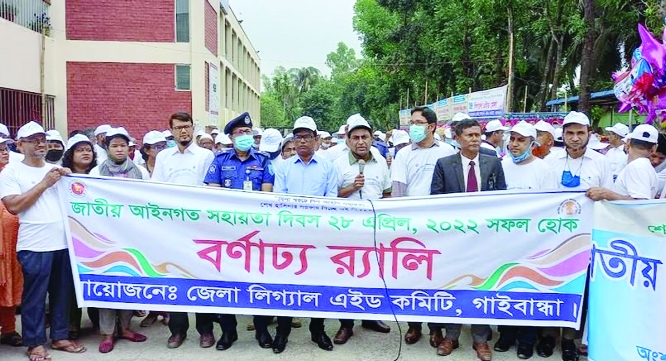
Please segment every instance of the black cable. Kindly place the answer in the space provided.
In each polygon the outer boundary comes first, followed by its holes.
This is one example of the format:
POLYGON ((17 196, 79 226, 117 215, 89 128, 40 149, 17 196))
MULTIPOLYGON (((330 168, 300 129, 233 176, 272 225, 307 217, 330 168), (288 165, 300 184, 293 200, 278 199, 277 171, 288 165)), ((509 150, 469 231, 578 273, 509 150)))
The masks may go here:
POLYGON ((373 234, 374 246, 376 251, 375 254, 378 266, 379 272, 380 277, 383 283, 385 292, 390 309, 398 328, 398 339, 399 343, 398 352, 396 357, 393 361, 399 360, 401 356, 402 346, 402 329, 398 320, 397 315, 394 309, 392 302, 390 302, 390 296, 388 287, 385 279, 383 270, 381 262, 380 262, 378 253, 379 249, 377 242, 377 213, 372 200, 368 199, 366 200, 371 204, 374 219, 373 228, 373 234))

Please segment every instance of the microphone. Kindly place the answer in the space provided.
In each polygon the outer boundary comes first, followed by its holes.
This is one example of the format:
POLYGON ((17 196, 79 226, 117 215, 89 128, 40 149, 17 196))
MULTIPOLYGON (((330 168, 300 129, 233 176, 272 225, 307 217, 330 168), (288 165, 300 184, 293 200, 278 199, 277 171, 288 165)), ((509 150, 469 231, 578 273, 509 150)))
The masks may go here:
MULTIPOLYGON (((359 159, 361 160, 358 160, 359 170, 359 174, 362 175, 363 175, 364 169, 366 163, 363 159, 359 159)), ((360 199, 364 199, 362 197, 362 190, 359 190, 359 195, 360 199)))

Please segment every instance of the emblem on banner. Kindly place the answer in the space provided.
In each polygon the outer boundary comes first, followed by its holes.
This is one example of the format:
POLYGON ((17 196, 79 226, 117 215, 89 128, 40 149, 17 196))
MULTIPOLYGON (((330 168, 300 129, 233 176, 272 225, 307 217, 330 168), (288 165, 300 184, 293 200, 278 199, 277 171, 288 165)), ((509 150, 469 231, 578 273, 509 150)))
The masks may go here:
POLYGON ((72 183, 71 183, 69 188, 72 195, 76 197, 81 197, 85 196, 86 190, 86 188, 84 184, 80 182, 74 182, 72 183))
POLYGON ((567 199, 561 203, 558 209, 558 213, 559 215, 570 216, 568 217, 573 216, 581 213, 581 206, 576 200, 572 199, 567 199))

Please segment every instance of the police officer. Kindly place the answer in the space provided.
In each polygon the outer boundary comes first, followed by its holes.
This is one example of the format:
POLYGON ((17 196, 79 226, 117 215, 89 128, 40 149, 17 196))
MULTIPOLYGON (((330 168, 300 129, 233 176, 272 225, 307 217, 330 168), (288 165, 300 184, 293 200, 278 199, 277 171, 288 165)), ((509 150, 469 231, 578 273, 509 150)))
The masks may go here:
MULTIPOLYGON (((254 142, 251 116, 245 112, 227 124, 224 130, 230 137, 233 143, 233 148, 225 149, 218 154, 209 168, 204 183, 209 186, 250 191, 256 191, 273 192, 274 175, 269 156, 264 153, 260 153, 253 148, 254 142)), ((237 328, 237 323, 235 315, 221 314, 220 319, 223 334, 216 346, 217 350, 226 350, 238 339, 237 328)), ((273 340, 267 329, 270 317, 264 316, 254 316, 255 336, 261 348, 271 348, 273 340)))

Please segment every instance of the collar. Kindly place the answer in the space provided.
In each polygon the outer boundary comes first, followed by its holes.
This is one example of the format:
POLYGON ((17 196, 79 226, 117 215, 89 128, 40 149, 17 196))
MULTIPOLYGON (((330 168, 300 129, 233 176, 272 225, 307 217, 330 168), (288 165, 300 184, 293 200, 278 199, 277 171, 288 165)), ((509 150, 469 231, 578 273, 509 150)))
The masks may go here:
POLYGON ((474 159, 470 159, 466 157, 460 152, 459 154, 460 154, 462 162, 466 165, 469 164, 470 161, 474 161, 476 165, 480 165, 479 160, 480 162, 480 153, 477 153, 476 157, 474 159))
POLYGON ((416 143, 412 143, 411 148, 412 150, 421 149, 428 149, 434 147, 438 147, 440 146, 438 141, 436 140, 434 140, 433 144, 431 147, 427 148, 421 147, 416 143))
MULTIPOLYGON (((355 165, 353 164, 358 163, 358 159, 356 159, 351 151, 349 151, 348 154, 349 164, 351 165, 355 165)), ((370 152, 370 158, 369 162, 376 162, 376 160, 373 155, 371 151, 370 152)))
POLYGON ((313 162, 315 163, 319 163, 321 158, 320 157, 316 152, 314 152, 310 160, 310 162, 306 163, 302 160, 298 154, 288 159, 294 158, 293 159, 292 163, 296 164, 297 163, 301 163, 307 165, 313 162))
MULTIPOLYGON (((568 156, 568 153, 566 147, 562 149, 562 151, 557 154, 556 157, 560 159, 569 157, 568 156)), ((587 146, 585 153, 583 154, 583 158, 587 158, 594 159, 590 154, 595 151, 588 147, 587 146)))
MULTIPOLYGON (((199 147, 194 140, 193 140, 183 153, 189 152, 193 154, 196 153, 193 151, 193 147, 199 147)), ((170 153, 173 155, 180 153, 178 146, 177 146, 175 147, 174 147, 172 152, 170 153)))

